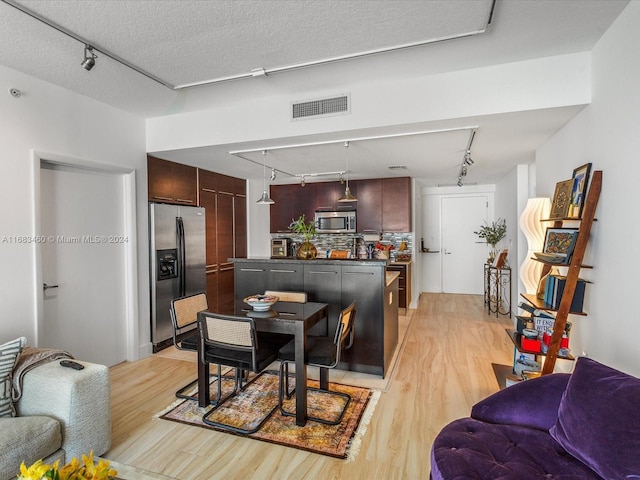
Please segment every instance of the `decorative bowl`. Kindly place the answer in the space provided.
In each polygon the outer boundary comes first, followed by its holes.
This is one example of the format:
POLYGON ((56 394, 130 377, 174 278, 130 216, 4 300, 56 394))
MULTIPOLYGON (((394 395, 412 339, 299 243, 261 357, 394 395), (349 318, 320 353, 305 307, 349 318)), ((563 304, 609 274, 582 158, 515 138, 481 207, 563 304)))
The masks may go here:
POLYGON ((262 295, 253 295, 243 299, 243 301, 253 308, 253 310, 258 311, 268 311, 272 305, 276 303, 280 299, 276 296, 262 295))

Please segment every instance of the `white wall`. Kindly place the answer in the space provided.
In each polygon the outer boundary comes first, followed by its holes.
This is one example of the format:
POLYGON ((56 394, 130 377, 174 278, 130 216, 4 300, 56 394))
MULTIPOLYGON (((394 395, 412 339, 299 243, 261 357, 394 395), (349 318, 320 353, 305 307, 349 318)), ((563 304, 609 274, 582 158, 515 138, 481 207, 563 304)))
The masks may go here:
POLYGON ((54 156, 79 159, 101 164, 114 165, 137 171, 137 189, 138 293, 139 337, 141 342, 148 341, 149 335, 148 277, 145 130, 144 120, 53 85, 4 67, 0 65, 0 145, 3 173, 0 177, 0 209, 2 216, 0 231, 0 261, 4 273, 0 280, 0 287, 3 309, 0 324, 0 343, 24 334, 32 346, 36 337, 36 295, 42 295, 42 286, 36 283, 35 268, 35 248, 32 243, 12 243, 11 238, 33 236, 35 231, 34 218, 34 178, 32 150, 54 156), (17 88, 24 94, 19 98, 14 98, 7 93, 10 88, 17 88))
POLYGON ((352 77, 337 80, 326 89, 304 90, 292 94, 277 88, 277 81, 270 90, 252 88, 252 83, 216 86, 217 93, 229 89, 234 93, 219 104, 207 97, 208 89, 183 91, 184 113, 147 119, 147 151, 158 151, 286 137, 426 122, 502 113, 587 104, 590 99, 590 85, 589 80, 590 54, 581 53, 538 59, 435 75, 422 75, 418 73, 379 80, 372 76, 352 77), (309 122, 291 122, 289 108, 291 101, 344 93, 343 90, 351 95, 352 111, 350 115, 334 116, 309 122))
POLYGON ((572 317, 574 327, 570 345, 574 354, 585 352, 592 358, 635 375, 640 375, 640 349, 637 342, 640 337, 640 314, 637 301, 640 260, 635 247, 640 234, 640 227, 634 193, 640 176, 640 162, 637 157, 640 150, 640 28, 640 2, 631 2, 604 35, 592 52, 593 83, 592 103, 572 120, 537 152, 537 195, 553 197, 555 183, 571 177, 573 169, 588 162, 593 163, 593 168, 603 170, 603 188, 596 214, 598 221, 594 223, 585 262, 595 267, 592 271, 583 270, 581 275, 594 281, 587 286, 585 307, 588 317, 572 317))

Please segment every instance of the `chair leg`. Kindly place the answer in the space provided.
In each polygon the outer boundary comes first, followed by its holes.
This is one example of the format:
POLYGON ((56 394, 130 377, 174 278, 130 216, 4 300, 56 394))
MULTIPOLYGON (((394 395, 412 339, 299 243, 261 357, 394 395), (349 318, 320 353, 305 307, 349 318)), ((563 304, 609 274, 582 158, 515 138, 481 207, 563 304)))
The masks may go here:
MULTIPOLYGON (((193 388, 198 382, 197 377, 196 379, 184 386, 177 390, 175 394, 176 398, 194 400, 198 400, 197 393, 192 395, 188 395, 184 392, 193 388)), ((218 375, 210 375, 209 382, 217 379, 219 384, 222 378, 230 378, 229 376, 225 375, 220 376, 220 371, 218 375)), ((210 401, 211 405, 216 404, 216 401, 210 401)))
POLYGON ((202 419, 205 424, 224 430, 227 430, 235 433, 248 435, 257 432, 272 415, 277 409, 279 405, 275 405, 262 419, 254 429, 244 429, 221 423, 210 420, 209 417, 214 414, 216 410, 222 406, 226 401, 235 396, 245 389, 260 377, 263 372, 259 373, 242 387, 242 379, 249 371, 237 368, 236 371, 236 381, 234 391, 217 404, 210 410, 203 415, 202 419))
MULTIPOLYGON (((345 404, 336 420, 328 420, 321 418, 308 415, 306 419, 329 425, 336 425, 340 424, 351 401, 351 396, 342 392, 330 391, 328 388, 328 368, 320 368, 320 384, 321 388, 305 387, 309 390, 314 390, 326 394, 337 396, 345 399, 345 404), (322 388, 323 384, 327 388, 322 388)), ((296 413, 285 410, 283 406, 285 391, 289 399, 290 397, 288 390, 288 362, 282 360, 280 367, 279 388, 278 407, 282 415, 294 417, 296 413)), ((291 394, 295 391, 294 389, 291 394)))

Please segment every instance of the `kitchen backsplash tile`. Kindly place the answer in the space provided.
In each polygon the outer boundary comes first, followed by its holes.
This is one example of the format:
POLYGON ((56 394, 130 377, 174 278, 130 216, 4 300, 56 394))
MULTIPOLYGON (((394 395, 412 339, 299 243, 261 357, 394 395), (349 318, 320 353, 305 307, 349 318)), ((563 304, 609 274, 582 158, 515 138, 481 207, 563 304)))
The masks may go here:
MULTIPOLYGON (((353 246, 355 240, 358 246, 357 255, 362 252, 361 246, 365 247, 364 251, 366 252, 366 247, 362 234, 317 234, 311 241, 316 247, 318 251, 318 257, 325 257, 330 250, 347 250, 353 253, 353 246)), ((391 244, 395 247, 390 252, 392 261, 399 254, 412 255, 413 249, 412 239, 413 233, 398 233, 388 232, 383 234, 380 243, 385 244, 391 244), (406 248, 402 251, 399 250, 403 241, 406 248)), ((302 243, 304 239, 303 235, 289 234, 272 234, 272 238, 289 238, 298 244, 302 243)))

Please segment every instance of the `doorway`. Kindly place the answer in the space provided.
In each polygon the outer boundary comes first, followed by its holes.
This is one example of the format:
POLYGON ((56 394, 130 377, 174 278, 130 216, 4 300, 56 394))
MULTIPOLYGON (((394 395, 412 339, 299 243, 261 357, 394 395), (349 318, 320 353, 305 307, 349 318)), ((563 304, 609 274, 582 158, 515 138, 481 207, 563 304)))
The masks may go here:
POLYGON ((478 236, 473 233, 488 219, 488 197, 484 195, 467 195, 458 197, 443 197, 441 201, 442 289, 443 293, 474 294, 483 294, 483 266, 487 256, 487 248, 485 242, 479 242, 478 236))
POLYGON ((36 185, 36 230, 43 241, 36 244, 37 309, 38 313, 37 345, 42 348, 54 348, 68 351, 76 358, 109 366, 137 357, 134 348, 137 336, 135 332, 135 292, 137 280, 133 266, 135 257, 135 216, 131 199, 136 197, 133 186, 134 174, 120 169, 101 168, 76 162, 72 164, 49 160, 44 157, 35 159, 37 168, 36 185))

